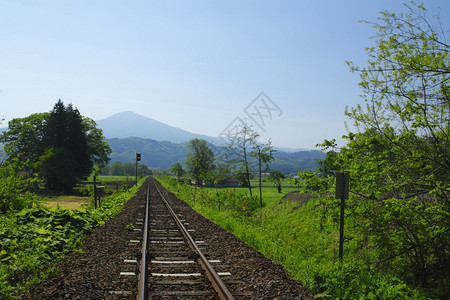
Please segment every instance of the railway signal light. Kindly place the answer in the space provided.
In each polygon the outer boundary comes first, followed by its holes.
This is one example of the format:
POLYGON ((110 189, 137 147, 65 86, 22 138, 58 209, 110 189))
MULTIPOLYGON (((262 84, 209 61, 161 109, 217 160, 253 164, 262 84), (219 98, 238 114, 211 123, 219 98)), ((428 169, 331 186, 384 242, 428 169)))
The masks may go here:
POLYGON ((140 153, 136 153, 136 161, 141 161, 141 154, 140 153))

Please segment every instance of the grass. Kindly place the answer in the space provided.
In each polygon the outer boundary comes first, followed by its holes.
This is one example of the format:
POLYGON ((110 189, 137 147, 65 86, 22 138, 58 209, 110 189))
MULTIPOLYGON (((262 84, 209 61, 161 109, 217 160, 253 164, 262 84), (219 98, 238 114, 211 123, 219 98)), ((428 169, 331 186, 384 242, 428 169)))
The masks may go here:
MULTIPOLYGON (((279 194, 277 188, 272 182, 267 180, 262 182, 262 193, 263 203, 266 205, 273 203, 280 199, 284 196, 290 192, 294 191, 298 191, 298 187, 289 183, 287 178, 282 181, 282 190, 279 194)), ((252 192, 253 196, 259 197, 259 180, 251 180, 252 192)), ((235 189, 238 194, 248 195, 250 194, 249 189, 245 187, 240 187, 235 189)), ((206 188, 206 190, 213 191, 224 191, 229 190, 234 188, 206 188)))
POLYGON ((89 205, 90 201, 91 201, 90 197, 86 197, 74 196, 64 195, 66 196, 61 196, 53 198, 49 198, 49 200, 42 202, 42 204, 49 208, 57 208, 57 207, 65 209, 76 210, 84 208, 89 205))
MULTIPOLYGON (((101 176, 97 176, 96 181, 100 183, 101 182, 124 182, 124 183, 128 181, 135 181, 135 177, 133 176, 124 176, 106 175, 99 175, 101 176)), ((86 180, 89 182, 93 182, 93 176, 91 176, 86 180)), ((142 179, 139 176, 138 180, 142 179)))
MULTIPOLYGON (((91 196, 86 196, 64 195, 62 196, 48 198, 48 200, 42 202, 43 205, 48 208, 57 208, 75 210, 83 209, 87 207, 93 201, 91 196)), ((115 176, 104 175, 96 177, 97 185, 104 183, 108 184, 121 183, 125 184, 128 181, 134 181, 136 177, 124 176, 115 176)), ((86 180, 86 182, 93 182, 93 175, 86 180)))
MULTIPOLYGON (((282 193, 278 193, 277 188, 270 182, 263 183, 263 196, 265 207, 250 214, 245 210, 218 209, 217 202, 214 198, 223 195, 229 195, 227 189, 206 188, 197 190, 197 200, 193 202, 193 186, 180 184, 166 178, 161 178, 161 183, 205 217, 237 236, 248 245, 259 251, 267 257, 283 265, 294 279, 313 290, 318 298, 345 299, 424 299, 424 296, 394 276, 381 272, 366 262, 366 256, 371 253, 362 253, 358 243, 359 236, 352 229, 352 224, 347 217, 346 222, 346 241, 344 245, 344 257, 342 263, 338 257, 338 249, 339 225, 336 217, 339 210, 331 196, 323 198, 314 198, 304 195, 309 201, 287 201, 280 199, 289 192, 298 190, 297 186, 293 186, 284 181, 282 193)), ((248 189, 242 188, 236 188, 236 194, 249 194, 248 189)), ((259 191, 255 189, 254 195, 259 195, 259 191)), ((251 184, 256 185, 256 181, 251 184)))

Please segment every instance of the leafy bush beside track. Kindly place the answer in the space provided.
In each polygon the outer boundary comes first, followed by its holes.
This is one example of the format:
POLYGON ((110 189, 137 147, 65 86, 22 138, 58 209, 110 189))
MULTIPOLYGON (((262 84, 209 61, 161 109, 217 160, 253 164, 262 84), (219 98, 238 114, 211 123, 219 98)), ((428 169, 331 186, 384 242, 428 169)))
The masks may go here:
POLYGON ((117 192, 102 199, 102 207, 97 209, 90 208, 77 210, 71 210, 58 208, 48 209, 40 205, 37 205, 14 212, 10 212, 0 216, 0 298, 8 298, 26 292, 30 284, 36 283, 57 272, 53 265, 64 257, 64 254, 73 250, 82 251, 79 247, 83 238, 97 227, 118 214, 127 200, 133 196, 138 187, 135 186, 128 191, 117 192))

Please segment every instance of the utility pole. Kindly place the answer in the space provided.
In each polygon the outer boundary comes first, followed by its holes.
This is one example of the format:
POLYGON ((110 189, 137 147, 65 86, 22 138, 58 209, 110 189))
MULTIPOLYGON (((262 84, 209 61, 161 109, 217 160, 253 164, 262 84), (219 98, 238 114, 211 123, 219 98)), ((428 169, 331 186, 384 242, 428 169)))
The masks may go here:
POLYGON ((259 183, 260 201, 260 207, 261 209, 263 205, 262 198, 262 184, 261 171, 262 173, 261 166, 262 162, 261 161, 261 150, 262 149, 258 148, 258 156, 259 174, 259 183))

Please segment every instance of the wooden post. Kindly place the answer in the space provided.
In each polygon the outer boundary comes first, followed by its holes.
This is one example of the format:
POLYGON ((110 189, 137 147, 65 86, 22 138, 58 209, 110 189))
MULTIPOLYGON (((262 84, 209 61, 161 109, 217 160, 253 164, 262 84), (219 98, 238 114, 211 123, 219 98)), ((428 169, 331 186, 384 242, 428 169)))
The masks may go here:
POLYGON ((97 195, 96 180, 96 176, 95 174, 93 178, 94 190, 94 204, 96 210, 97 208, 97 195))

